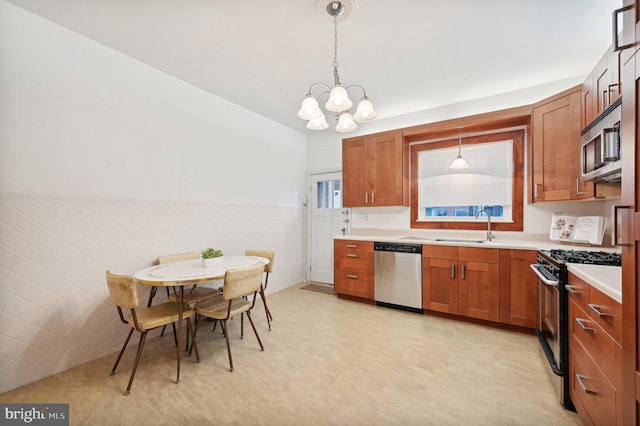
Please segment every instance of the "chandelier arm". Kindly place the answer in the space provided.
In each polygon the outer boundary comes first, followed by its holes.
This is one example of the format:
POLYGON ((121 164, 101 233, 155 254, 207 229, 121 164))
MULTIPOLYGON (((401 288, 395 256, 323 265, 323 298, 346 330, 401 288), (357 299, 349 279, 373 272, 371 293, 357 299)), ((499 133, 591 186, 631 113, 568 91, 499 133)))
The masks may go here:
MULTIPOLYGON (((327 92, 331 90, 331 89, 328 85, 321 83, 315 83, 309 88, 308 93, 308 95, 312 95, 312 90, 317 86, 321 86, 325 88, 327 92)), ((319 95, 322 96, 322 95, 323 94, 319 95)), ((325 93, 324 91, 323 93, 325 93)))
POLYGON ((351 88, 356 87, 363 91, 363 97, 366 98, 367 98, 365 89, 362 86, 354 84, 355 85, 350 85, 345 88, 347 90, 351 88))

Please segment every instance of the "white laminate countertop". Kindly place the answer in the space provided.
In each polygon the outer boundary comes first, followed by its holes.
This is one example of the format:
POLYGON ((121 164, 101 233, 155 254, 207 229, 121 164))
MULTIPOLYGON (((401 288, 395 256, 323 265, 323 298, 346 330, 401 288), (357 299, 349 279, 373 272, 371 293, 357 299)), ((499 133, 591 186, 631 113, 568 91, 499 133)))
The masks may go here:
POLYGON ((567 264, 568 271, 574 274, 588 283, 617 302, 622 304, 622 268, 617 266, 607 266, 576 264, 567 264))

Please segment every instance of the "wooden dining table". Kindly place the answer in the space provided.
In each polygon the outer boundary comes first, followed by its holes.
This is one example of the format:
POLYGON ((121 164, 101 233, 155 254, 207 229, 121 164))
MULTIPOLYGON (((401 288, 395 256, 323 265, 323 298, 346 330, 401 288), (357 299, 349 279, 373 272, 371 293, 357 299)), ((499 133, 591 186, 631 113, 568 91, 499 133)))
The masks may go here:
POLYGON ((183 320, 182 316, 184 295, 184 286, 196 284, 204 282, 224 279, 226 272, 235 269, 241 269, 256 266, 259 262, 267 266, 269 259, 261 257, 237 255, 239 256, 223 256, 219 264, 209 265, 204 265, 201 259, 194 259, 157 265, 145 268, 134 273, 134 278, 141 284, 153 287, 173 287, 177 298, 179 314, 178 316, 177 339, 177 372, 176 383, 180 383, 180 367, 183 320))

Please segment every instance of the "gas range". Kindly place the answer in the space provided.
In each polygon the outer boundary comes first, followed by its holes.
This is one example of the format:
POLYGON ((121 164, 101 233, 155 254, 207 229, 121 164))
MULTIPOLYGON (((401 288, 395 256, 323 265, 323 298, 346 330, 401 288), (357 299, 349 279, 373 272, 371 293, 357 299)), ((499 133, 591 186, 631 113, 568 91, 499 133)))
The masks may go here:
POLYGON ((553 249, 551 250, 541 250, 541 252, 551 263, 555 263, 557 267, 558 265, 569 263, 615 266, 621 266, 621 254, 614 252, 597 251, 553 249))

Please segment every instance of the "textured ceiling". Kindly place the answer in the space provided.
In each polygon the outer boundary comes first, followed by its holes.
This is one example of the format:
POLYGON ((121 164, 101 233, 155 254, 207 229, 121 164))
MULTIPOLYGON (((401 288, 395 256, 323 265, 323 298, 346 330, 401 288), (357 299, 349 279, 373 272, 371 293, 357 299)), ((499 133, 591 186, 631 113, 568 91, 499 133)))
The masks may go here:
MULTIPOLYGON (((402 0, 393 2, 378 0, 357 0, 354 16, 338 25, 338 59, 342 83, 363 85, 377 109, 379 119, 586 75, 611 43, 611 13, 621 0, 402 0)), ((296 114, 301 101, 312 83, 332 84, 333 23, 318 14, 316 0, 91 0, 7 0, 12 3, 189 83, 299 131, 309 132, 296 114)))

